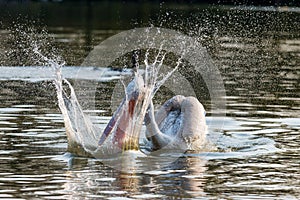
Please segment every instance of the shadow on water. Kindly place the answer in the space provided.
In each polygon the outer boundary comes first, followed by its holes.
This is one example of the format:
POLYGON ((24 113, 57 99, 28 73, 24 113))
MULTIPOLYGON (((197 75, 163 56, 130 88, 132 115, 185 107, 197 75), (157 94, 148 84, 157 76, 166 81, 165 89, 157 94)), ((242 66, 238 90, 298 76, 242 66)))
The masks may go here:
MULTIPOLYGON (((27 16, 25 22, 29 19, 39 19, 37 23, 31 22, 38 30, 45 25, 57 48, 69 66, 79 66, 91 49, 105 39, 121 31, 137 27, 162 24, 163 27, 176 29, 195 37, 206 47, 222 74, 226 90, 227 116, 219 121, 224 123, 220 130, 211 130, 209 135, 211 142, 216 145, 217 151, 200 154, 192 153, 159 170, 130 173, 121 172, 105 165, 98 160, 74 157, 64 153, 67 147, 64 126, 57 104, 54 88, 49 79, 38 80, 27 76, 24 69, 20 69, 16 66, 29 65, 26 52, 23 48, 15 50, 20 41, 6 30, 0 30, 0 66, 15 66, 18 73, 5 77, 8 68, 0 68, 0 136, 1 140, 0 157, 1 166, 0 175, 0 198, 110 198, 117 197, 158 199, 165 198, 222 198, 249 199, 253 198, 278 199, 296 199, 300 197, 299 145, 300 87, 300 29, 300 19, 299 8, 295 7, 214 6, 191 4, 154 3, 94 2, 87 3, 79 2, 44 3, 27 1, 21 4, 13 3, 5 3, 1 0, 0 5, 6 12, 0 12, 1 27, 10 27, 13 21, 22 23, 22 16, 27 16), (16 54, 23 59, 16 59, 16 54)), ((99 86, 95 121, 103 126, 107 123, 112 113, 110 109, 111 93, 115 84, 114 80, 107 82, 98 82, 99 86)), ((197 94, 206 107, 210 108, 210 101, 203 98, 206 94, 198 75, 187 69, 181 69, 181 73, 189 80, 193 82, 197 94)), ((165 97, 160 97, 156 101, 163 102, 165 97)), ((32 41, 25 41, 23 45, 28 45, 32 41)), ((170 95, 167 90, 160 93, 170 95)), ((209 110, 207 120, 211 120, 209 110)), ((140 160, 142 169, 144 160, 140 160)))

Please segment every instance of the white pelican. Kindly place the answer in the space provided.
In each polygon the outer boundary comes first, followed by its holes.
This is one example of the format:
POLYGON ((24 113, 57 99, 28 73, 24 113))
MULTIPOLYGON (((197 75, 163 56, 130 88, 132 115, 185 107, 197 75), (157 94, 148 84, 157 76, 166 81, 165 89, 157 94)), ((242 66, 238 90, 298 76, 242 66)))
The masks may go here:
POLYGON ((159 110, 154 114, 154 108, 152 100, 145 118, 145 123, 147 128, 146 135, 151 149, 150 150, 154 151, 163 148, 179 148, 185 150, 196 150, 202 148, 206 138, 207 127, 205 117, 205 110, 202 104, 194 97, 186 97, 179 95, 177 95, 165 102, 159 110))
POLYGON ((180 148, 186 150, 195 150, 202 147, 205 141, 207 128, 205 118, 205 111, 201 103, 195 97, 186 97, 178 95, 170 99, 154 114, 154 107, 152 101, 152 95, 155 88, 152 83, 143 79, 147 79, 138 73, 138 68, 137 55, 135 54, 133 58, 134 72, 134 78, 126 88, 126 95, 104 130, 101 135, 100 131, 96 129, 85 115, 78 101, 72 86, 68 81, 62 78, 60 68, 57 71, 57 78, 55 81, 59 105, 63 115, 68 139, 68 151, 77 155, 84 156, 98 156, 100 157, 108 152, 114 153, 114 150, 120 151, 129 150, 140 150, 139 140, 143 122, 145 122, 146 128, 146 137, 150 146, 150 150, 154 151, 163 148, 180 148), (68 84, 71 94, 68 96, 63 88, 63 81, 68 84))

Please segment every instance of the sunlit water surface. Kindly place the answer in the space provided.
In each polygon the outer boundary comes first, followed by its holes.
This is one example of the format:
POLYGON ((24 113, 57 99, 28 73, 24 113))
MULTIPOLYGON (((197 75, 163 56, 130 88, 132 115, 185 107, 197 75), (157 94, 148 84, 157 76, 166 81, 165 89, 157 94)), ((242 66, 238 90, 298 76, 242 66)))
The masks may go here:
MULTIPOLYGON (((300 199, 300 87, 299 59, 300 53, 300 39, 291 32, 272 31, 268 33, 277 37, 262 36, 252 38, 224 35, 213 38, 215 43, 208 46, 214 61, 221 71, 226 89, 227 116, 213 119, 220 121, 220 128, 209 130, 208 138, 216 150, 210 152, 188 153, 167 166, 150 171, 141 159, 135 172, 128 173, 117 170, 96 159, 74 157, 66 152, 67 140, 62 117, 57 104, 56 95, 52 81, 54 74, 48 67, 9 67, 0 67, 0 163, 0 198, 37 199, 98 199, 102 198, 113 199, 121 197, 125 199, 185 198, 214 199, 226 198, 233 199, 300 199)), ((97 77, 91 78, 101 88, 97 97, 96 110, 91 111, 98 114, 94 120, 104 128, 113 113, 110 109, 111 95, 115 81, 128 72, 122 72, 106 68, 99 69, 85 68, 88 78, 96 70, 105 72, 102 78, 97 77)), ((73 39, 78 31, 58 32, 54 35, 61 46, 77 46, 73 39)), ((71 80, 75 78, 72 74, 79 67, 66 67, 63 72, 65 77, 71 80)), ((97 42, 106 36, 107 32, 94 31, 93 36, 97 42)), ((209 101, 203 99, 204 107, 210 108, 209 101)), ((207 108, 207 123, 212 119, 207 108)), ((74 57, 65 57, 72 63, 74 57)), ((81 50, 74 52, 82 55, 81 50)))

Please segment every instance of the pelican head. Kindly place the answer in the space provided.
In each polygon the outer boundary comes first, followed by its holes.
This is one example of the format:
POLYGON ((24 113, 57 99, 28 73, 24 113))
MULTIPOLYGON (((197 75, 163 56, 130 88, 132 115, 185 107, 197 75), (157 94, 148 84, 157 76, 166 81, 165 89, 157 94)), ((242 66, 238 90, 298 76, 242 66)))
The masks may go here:
POLYGON ((136 73, 133 79, 128 85, 126 89, 126 95, 106 127, 99 141, 99 145, 102 145, 108 136, 112 134, 112 145, 116 145, 123 150, 139 150, 139 136, 144 118, 147 110, 148 105, 145 97, 147 89, 144 84, 143 77, 136 73))

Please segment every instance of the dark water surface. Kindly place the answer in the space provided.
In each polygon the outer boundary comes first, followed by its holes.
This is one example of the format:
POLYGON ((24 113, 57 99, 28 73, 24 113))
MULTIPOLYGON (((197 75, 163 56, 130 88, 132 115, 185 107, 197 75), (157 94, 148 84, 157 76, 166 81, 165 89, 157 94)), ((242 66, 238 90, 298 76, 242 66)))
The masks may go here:
MULTIPOLYGON (((5 11, 0 14, 3 27, 0 33, 1 66, 0 71, 0 163, 0 198, 15 199, 119 199, 155 199, 188 198, 211 199, 300 199, 300 27, 300 15, 299 8, 283 7, 229 7, 196 5, 154 4, 146 3, 138 4, 108 3, 101 2, 92 4, 72 3, 48 3, 0 4, 5 11), (52 72, 46 67, 27 67, 38 65, 30 55, 30 42, 37 40, 44 40, 45 33, 35 32, 30 40, 24 40, 19 48, 22 36, 19 31, 12 35, 4 28, 15 29, 13 24, 17 17, 17 12, 27 16, 27 19, 39 18, 48 30, 47 37, 54 37, 48 47, 45 42, 45 51, 51 52, 54 45, 69 66, 64 73, 71 81, 75 78, 73 71, 77 69, 91 49, 106 38, 123 30, 149 25, 149 20, 155 25, 162 23, 163 27, 176 29, 196 37, 205 46, 222 75, 226 91, 226 117, 212 118, 210 111, 210 100, 202 89, 201 81, 198 74, 181 71, 193 84, 198 97, 207 109, 207 121, 220 120, 219 129, 209 129, 209 139, 216 149, 210 152, 190 153, 161 169, 149 171, 143 170, 147 163, 140 162, 136 173, 122 172, 106 165, 95 159, 74 157, 66 153, 67 140, 62 117, 58 108, 54 87, 51 82, 53 78, 52 72)), ((104 127, 112 113, 110 108, 112 91, 116 81, 122 73, 108 68, 103 68, 107 72, 102 80, 91 80, 98 84, 97 104, 95 120, 104 127)), ((168 97, 160 96, 157 101, 164 101, 168 97)))

